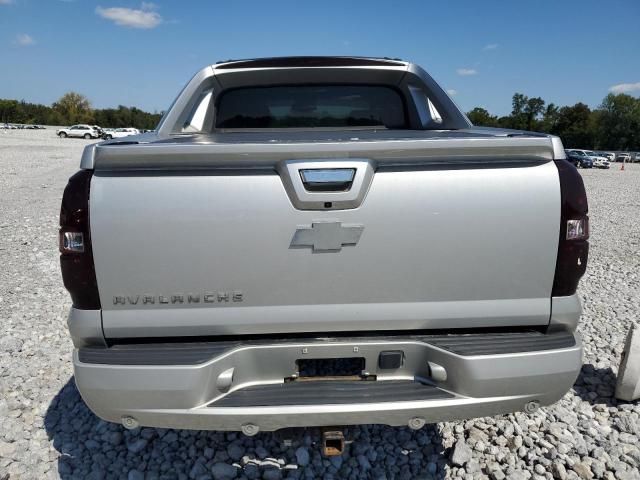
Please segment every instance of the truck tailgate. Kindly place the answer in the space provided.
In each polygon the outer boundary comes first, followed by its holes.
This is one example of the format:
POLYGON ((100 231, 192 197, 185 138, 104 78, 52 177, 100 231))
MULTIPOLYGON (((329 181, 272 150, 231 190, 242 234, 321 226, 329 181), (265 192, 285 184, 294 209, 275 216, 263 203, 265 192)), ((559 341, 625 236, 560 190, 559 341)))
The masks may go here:
POLYGON ((544 154, 537 161, 510 165, 488 162, 467 168, 425 163, 391 165, 373 160, 375 170, 365 197, 357 208, 322 211, 295 208, 277 169, 220 170, 216 169, 153 170, 97 168, 91 183, 90 212, 92 240, 105 337, 148 337, 489 327, 548 324, 558 239, 560 195, 557 168, 544 154), (306 243, 293 241, 297 231, 310 229, 322 222, 333 225, 332 242, 353 225, 362 230, 355 242, 339 240, 337 249, 313 249, 314 235, 306 243))

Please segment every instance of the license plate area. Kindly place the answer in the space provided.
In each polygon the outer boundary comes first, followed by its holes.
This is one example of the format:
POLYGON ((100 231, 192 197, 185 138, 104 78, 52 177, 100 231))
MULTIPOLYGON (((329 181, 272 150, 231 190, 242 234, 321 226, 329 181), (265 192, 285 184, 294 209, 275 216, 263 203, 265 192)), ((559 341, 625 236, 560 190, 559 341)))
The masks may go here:
POLYGON ((366 375, 365 366, 365 357, 347 357, 345 358, 322 358, 296 359, 296 374, 284 381, 318 381, 341 380, 354 380, 375 379, 374 375, 366 375))

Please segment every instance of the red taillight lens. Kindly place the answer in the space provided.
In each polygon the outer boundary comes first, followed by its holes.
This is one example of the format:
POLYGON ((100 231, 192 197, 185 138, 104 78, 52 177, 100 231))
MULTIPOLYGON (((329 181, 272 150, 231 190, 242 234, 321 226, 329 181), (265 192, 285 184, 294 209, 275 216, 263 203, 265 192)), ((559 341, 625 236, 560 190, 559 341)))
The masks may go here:
POLYGON ((589 246, 588 240, 589 236, 589 225, 587 197, 582 178, 575 167, 566 160, 556 160, 556 164, 559 174, 561 193, 561 219, 558 252, 552 296, 569 296, 575 293, 580 279, 586 270, 589 246))
POLYGON ((100 302, 98 292, 92 252, 89 224, 89 192, 91 179, 93 172, 89 170, 81 170, 70 178, 64 191, 60 216, 60 223, 59 242, 61 270, 64 284, 71 296, 74 307, 81 309, 100 309, 100 302))

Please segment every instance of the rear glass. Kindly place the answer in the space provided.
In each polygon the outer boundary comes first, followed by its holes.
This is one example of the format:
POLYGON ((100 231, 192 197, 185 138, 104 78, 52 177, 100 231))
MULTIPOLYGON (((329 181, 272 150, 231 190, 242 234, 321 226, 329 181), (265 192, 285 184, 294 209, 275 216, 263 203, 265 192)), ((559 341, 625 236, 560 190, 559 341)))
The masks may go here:
POLYGON ((407 128, 404 104, 401 95, 391 87, 359 85, 309 85, 299 86, 256 87, 232 90, 222 94, 218 101, 216 116, 216 128, 303 128, 326 127, 384 127, 390 129, 407 128))

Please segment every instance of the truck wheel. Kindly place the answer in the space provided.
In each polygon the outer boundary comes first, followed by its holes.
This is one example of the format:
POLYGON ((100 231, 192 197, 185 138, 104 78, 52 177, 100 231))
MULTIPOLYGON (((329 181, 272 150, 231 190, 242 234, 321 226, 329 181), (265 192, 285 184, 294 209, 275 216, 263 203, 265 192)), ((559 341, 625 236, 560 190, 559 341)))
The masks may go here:
POLYGON ((91 139, 91 135, 87 133, 87 134, 84 135, 84 139, 91 139))
POLYGON ((68 135, 64 132, 61 132, 58 134, 60 138, 66 138, 67 136, 68 135))

